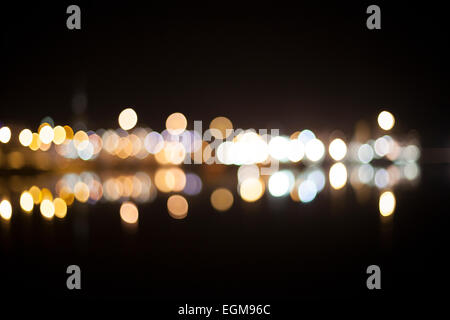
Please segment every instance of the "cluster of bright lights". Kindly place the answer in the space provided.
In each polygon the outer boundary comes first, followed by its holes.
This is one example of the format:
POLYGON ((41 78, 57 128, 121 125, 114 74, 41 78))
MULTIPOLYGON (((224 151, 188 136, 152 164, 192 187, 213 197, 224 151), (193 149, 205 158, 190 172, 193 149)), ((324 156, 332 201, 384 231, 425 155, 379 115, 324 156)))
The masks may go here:
MULTIPOLYGON (((348 145, 343 137, 332 139, 327 148, 314 132, 308 129, 297 131, 289 136, 258 133, 251 129, 234 132, 232 123, 227 117, 217 117, 211 121, 209 128, 214 141, 206 140, 196 131, 187 129, 187 118, 181 113, 177 112, 167 116, 165 130, 159 132, 146 128, 136 127, 138 120, 137 113, 131 108, 126 108, 119 114, 118 121, 120 128, 94 131, 74 130, 69 126, 55 126, 51 117, 43 121, 36 132, 26 129, 20 131, 18 138, 21 145, 34 150, 48 151, 53 144, 58 154, 69 159, 94 160, 103 152, 121 159, 133 157, 142 160, 151 154, 159 165, 171 165, 157 169, 152 179, 147 173, 141 172, 134 175, 99 178, 95 173, 67 174, 56 184, 54 194, 47 188, 32 187, 22 192, 18 201, 23 212, 31 213, 36 205, 45 219, 65 218, 68 209, 75 201, 93 203, 101 200, 121 202, 120 216, 125 223, 136 224, 139 214, 136 203, 152 202, 158 192, 170 194, 167 203, 168 212, 173 218, 181 219, 187 216, 189 204, 185 196, 194 196, 202 192, 202 181, 196 173, 186 173, 178 166, 188 158, 194 158, 200 150, 203 163, 218 163, 238 166, 238 195, 246 202, 259 201, 266 191, 275 198, 290 196, 293 201, 307 203, 313 201, 324 188, 327 175, 332 189, 337 190, 344 188, 349 180, 357 190, 362 185, 374 186, 381 190, 391 188, 402 180, 416 181, 420 171, 416 161, 420 158, 420 148, 412 143, 402 145, 391 136, 386 134, 364 143, 352 141, 348 145), (266 177, 261 175, 261 168, 274 160, 284 163, 306 163, 306 168, 299 173, 295 170, 282 169, 266 177), (382 158, 395 162, 387 168, 375 168, 370 164, 373 160, 382 158), (327 149, 330 157, 334 162, 327 173, 317 166, 325 159, 327 149), (348 167, 344 162, 359 163, 348 167)), ((218 188, 209 195, 212 207, 218 211, 228 211, 234 203, 233 193, 226 188, 218 188)), ((395 197, 391 191, 385 191, 380 198, 380 213, 384 216, 391 215, 395 208, 395 197)), ((378 124, 383 131, 391 130, 396 122, 391 112, 383 111, 378 115, 378 124)), ((0 205, 0 216, 8 221, 13 213, 10 200, 3 199, 0 205)), ((24 159, 16 150, 8 155, 13 168, 20 168, 19 162, 24 159)), ((0 142, 7 143, 11 140, 11 130, 4 125, 0 130, 0 142)))

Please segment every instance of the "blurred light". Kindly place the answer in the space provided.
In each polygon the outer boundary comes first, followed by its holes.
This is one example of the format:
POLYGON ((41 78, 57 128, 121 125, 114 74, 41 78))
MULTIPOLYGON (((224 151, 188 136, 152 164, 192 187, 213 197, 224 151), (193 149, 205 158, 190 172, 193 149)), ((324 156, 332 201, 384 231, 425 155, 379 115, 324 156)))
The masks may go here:
POLYGON ((24 129, 20 132, 19 137, 19 142, 20 142, 22 146, 27 147, 30 145, 33 139, 33 133, 28 129, 24 129))
POLYGON ((290 190, 292 187, 294 183, 294 178, 293 174, 289 171, 285 170, 274 173, 269 179, 268 184, 268 188, 271 195, 275 197, 280 197, 289 194, 290 190))
POLYGON ((253 164, 254 165, 243 165, 239 167, 237 175, 238 175, 238 182, 241 182, 247 179, 252 178, 259 178, 260 175, 258 166, 253 164))
POLYGON ((315 169, 307 175, 307 180, 311 181, 315 184, 317 191, 318 192, 319 192, 324 188, 325 184, 325 176, 321 169, 315 169))
POLYGON ((43 217, 50 219, 54 216, 55 212, 55 208, 53 203, 52 201, 48 199, 45 199, 41 202, 40 207, 40 211, 43 217))
POLYGON ((181 113, 177 112, 172 114, 167 118, 166 123, 166 127, 170 134, 174 135, 178 135, 180 134, 186 129, 187 125, 187 121, 185 116, 181 113))
POLYGON ((137 123, 137 115, 135 111, 131 108, 125 108, 119 115, 118 122, 120 127, 124 130, 129 130, 133 128, 137 123))
POLYGON ((387 216, 391 215, 394 211, 396 206, 396 200, 394 194, 390 191, 386 191, 381 194, 379 200, 379 210, 382 216, 387 216))
POLYGON ((50 200, 52 201, 53 200, 53 196, 50 190, 46 188, 42 188, 40 192, 41 195, 40 196, 42 202, 44 199, 50 200))
POLYGON ((404 148, 402 154, 405 160, 408 161, 417 161, 420 157, 420 151, 418 147, 414 145, 408 145, 408 146, 404 148))
POLYGON ((64 127, 66 134, 66 139, 70 139, 69 140, 73 139, 74 134, 73 130, 70 126, 66 125, 64 127))
POLYGON ((234 199, 232 194, 228 189, 224 188, 219 188, 215 190, 212 192, 210 199, 213 208, 219 211, 226 211, 230 209, 233 203, 234 199))
POLYGON ((358 159, 363 163, 368 163, 372 161, 374 154, 373 150, 371 146, 367 144, 364 144, 360 146, 358 150, 358 159))
POLYGON ((306 129, 302 131, 301 131, 299 135, 298 136, 298 140, 304 144, 302 145, 305 145, 311 140, 315 139, 316 137, 314 133, 310 130, 306 129))
POLYGON ((34 151, 38 150, 41 144, 40 137, 39 139, 39 134, 35 133, 33 133, 32 137, 32 141, 29 146, 30 149, 34 151))
POLYGON ((75 199, 82 203, 86 202, 89 198, 89 192, 90 194, 89 188, 86 184, 80 181, 76 183, 74 187, 74 193, 75 199))
POLYGON ((34 205, 34 201, 33 197, 30 192, 25 191, 21 193, 20 200, 19 200, 22 210, 28 213, 30 213, 33 209, 34 205))
POLYGON ((45 144, 50 144, 53 140, 54 136, 54 132, 51 126, 47 124, 47 125, 42 126, 42 127, 39 131, 39 137, 41 142, 45 144))
POLYGON ((333 165, 330 169, 329 174, 330 185, 335 189, 340 189, 345 186, 345 185, 347 181, 347 170, 344 164, 339 162, 333 165))
POLYGON ((128 201, 123 203, 122 204, 120 208, 120 215, 122 220, 127 223, 132 224, 137 223, 139 214, 138 215, 138 210, 137 206, 133 203, 128 201))
POLYGON ((233 124, 232 123, 228 118, 221 116, 220 116, 213 119, 210 124, 211 134, 213 136, 217 139, 226 139, 231 133, 233 128, 233 124))
POLYGON ((360 182, 365 184, 369 184, 372 180, 374 176, 374 171, 373 167, 369 164, 363 164, 365 165, 361 165, 358 169, 358 177, 360 182))
POLYGON ((61 144, 65 141, 66 137, 66 130, 61 126, 56 126, 53 130, 54 134, 53 141, 56 145, 60 145, 61 144))
POLYGON ((29 190, 29 193, 32 195, 33 199, 35 205, 39 204, 42 200, 41 190, 36 186, 32 186, 29 190))
POLYGON ((377 139, 376 140, 374 144, 374 149, 376 154, 381 157, 384 156, 389 153, 390 149, 390 141, 385 137, 381 137, 377 139))
POLYGON ((343 160, 347 153, 347 147, 345 142, 341 139, 337 138, 332 141, 329 146, 329 153, 332 158, 336 161, 338 161, 343 160))
POLYGON ((304 144, 297 139, 291 139, 289 143, 289 147, 287 156, 290 161, 293 162, 297 162, 303 159, 305 152, 304 148, 305 150, 304 144))
POLYGON ((289 151, 290 143, 290 142, 289 138, 282 136, 274 136, 270 141, 268 145, 270 155, 274 158, 278 160, 283 160, 287 159, 289 151))
POLYGON ((381 129, 386 130, 386 131, 392 129, 393 125, 394 127, 395 119, 394 117, 390 112, 386 111, 382 111, 378 116, 378 123, 381 129))
POLYGON ((252 178, 250 178, 243 181, 240 186, 240 194, 243 200, 247 201, 248 202, 253 202, 258 200, 263 195, 264 191, 264 185, 260 179, 252 178))
POLYGON ((418 177, 419 173, 419 169, 418 165, 414 162, 410 162, 405 165, 403 169, 403 172, 405 176, 408 180, 414 180, 418 177))
POLYGON ((306 143, 305 150, 306 157, 310 160, 314 162, 316 162, 322 159, 323 158, 325 149, 323 143, 318 139, 311 139, 306 143))
POLYGON ((5 199, 0 202, 0 216, 4 219, 9 221, 12 215, 12 208, 11 203, 7 200, 5 199))
POLYGON ((384 188, 389 185, 390 180, 389 178, 389 174, 387 170, 383 168, 376 170, 374 181, 376 186, 381 189, 382 188, 384 188))
POLYGON ((67 213, 67 205, 65 201, 63 199, 59 198, 55 198, 53 202, 53 203, 55 210, 55 216, 61 219, 65 217, 67 213))
POLYGON ((76 132, 73 138, 73 142, 75 147, 78 151, 81 150, 85 149, 89 144, 89 138, 86 132, 85 132, 81 130, 76 132))
POLYGON ((298 188, 298 194, 300 201, 306 203, 310 202, 316 197, 317 193, 317 188, 315 184, 311 181, 310 180, 306 180, 302 182, 301 182, 298 188))
POLYGON ((4 143, 8 143, 10 141, 11 135, 11 131, 9 127, 5 126, 1 128, 0 129, 0 142, 4 143))
POLYGON ((173 195, 169 197, 167 201, 167 205, 168 211, 171 216, 176 219, 182 219, 186 217, 187 216, 188 208, 188 203, 186 199, 183 196, 179 195, 173 195))
POLYGON ((17 151, 10 152, 7 156, 8 165, 12 168, 15 169, 19 169, 23 167, 25 163, 25 159, 23 154, 22 153, 17 151))
MULTIPOLYGON (((168 170, 167 174, 173 176, 173 180, 172 191, 178 192, 183 190, 186 184, 186 176, 183 170, 177 167, 175 168, 168 169, 168 170)), ((166 178, 167 180, 167 175, 166 178)))
POLYGON ((197 174, 193 173, 189 173, 187 174, 186 175, 186 184, 183 191, 186 194, 191 196, 196 195, 200 193, 202 189, 202 182, 200 178, 197 174))

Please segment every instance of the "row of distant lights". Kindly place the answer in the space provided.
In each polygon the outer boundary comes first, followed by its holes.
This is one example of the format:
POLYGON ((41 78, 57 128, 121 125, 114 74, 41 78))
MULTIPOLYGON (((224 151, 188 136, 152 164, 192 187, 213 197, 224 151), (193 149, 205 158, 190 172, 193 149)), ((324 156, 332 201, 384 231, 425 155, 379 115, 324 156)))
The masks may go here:
MULTIPOLYGON (((119 114, 118 122, 121 129, 115 130, 102 130, 85 132, 81 130, 74 133, 70 126, 55 126, 53 129, 49 123, 42 123, 35 134, 28 129, 22 130, 19 135, 19 142, 33 150, 48 150, 53 142, 57 146, 56 150, 61 155, 68 158, 80 158, 84 160, 91 160, 96 158, 102 149, 123 159, 133 156, 143 160, 149 153, 155 155, 155 159, 162 164, 181 164, 189 153, 195 152, 202 147, 202 138, 197 132, 186 130, 187 124, 186 117, 180 113, 173 113, 166 119, 166 129, 161 133, 138 127, 131 135, 127 131, 135 128, 137 121, 137 113, 131 108, 127 108, 119 114)), ((296 132, 290 136, 261 136, 252 130, 248 130, 239 134, 230 141, 224 141, 218 146, 216 154, 218 161, 224 164, 242 165, 246 164, 263 163, 269 160, 269 156, 282 162, 298 162, 305 157, 310 161, 314 163, 321 161, 325 154, 324 144, 315 135, 312 131, 307 129, 300 132, 296 132)), ((415 161, 420 157, 420 149, 414 145, 402 147, 388 134, 363 144, 352 142, 348 145, 340 138, 334 139, 329 145, 328 152, 333 160, 340 161, 347 157, 353 161, 368 163, 377 158, 385 157, 392 161, 398 160, 415 161)), ((233 126, 230 120, 225 117, 217 117, 210 123, 210 128, 220 132, 212 135, 218 138, 226 138, 233 126)), ((390 130, 394 126, 395 120, 391 112, 383 111, 378 115, 378 125, 384 130, 390 130)), ((8 127, 1 127, 0 132, 0 141, 7 143, 12 134, 8 127)), ((204 152, 203 161, 208 162, 208 152, 204 152)), ((209 144, 204 150, 208 151, 209 144)))

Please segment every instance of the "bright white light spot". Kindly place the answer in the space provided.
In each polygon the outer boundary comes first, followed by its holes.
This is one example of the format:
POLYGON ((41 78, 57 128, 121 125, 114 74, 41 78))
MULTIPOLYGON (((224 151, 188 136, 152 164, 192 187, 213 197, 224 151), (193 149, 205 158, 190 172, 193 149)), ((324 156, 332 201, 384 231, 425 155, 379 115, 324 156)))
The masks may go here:
POLYGON ((290 142, 289 138, 282 136, 276 136, 271 139, 268 145, 269 149, 269 152, 272 157, 278 160, 286 160, 289 154, 290 142))
POLYGON ((329 153, 332 158, 337 161, 341 160, 346 156, 347 152, 347 148, 346 144, 343 140, 338 138, 339 139, 335 139, 330 143, 329 148, 329 153))
POLYGON ((269 191, 272 196, 277 197, 285 196, 285 195, 289 194, 290 190, 292 187, 294 183, 294 179, 293 174, 289 171, 285 170, 274 173, 269 179, 268 184, 269 191))
POLYGON ((287 158, 292 162, 297 162, 303 159, 305 151, 303 150, 305 149, 304 144, 297 139, 295 139, 289 141, 289 148, 287 158))
POLYGON ((305 151, 306 157, 310 160, 314 162, 316 162, 322 159, 324 155, 325 149, 323 143, 318 139, 313 139, 306 143, 305 151))
POLYGON ((33 135, 30 129, 25 129, 21 131, 19 135, 19 141, 21 144, 21 145, 26 147, 30 145, 32 141, 33 135))
POLYGON ((0 203, 0 215, 3 219, 8 220, 11 218, 12 214, 12 208, 11 203, 7 200, 2 200, 0 203))
POLYGON ((118 123, 119 121, 119 126, 124 130, 129 130, 133 128, 134 128, 137 123, 137 115, 135 111, 131 108, 126 108, 119 114, 118 123))
POLYGON ((378 123, 381 129, 382 128, 384 130, 391 130, 395 123, 395 119, 393 115, 390 112, 386 111, 382 111, 378 116, 378 123))
POLYGON ((339 162, 340 163, 335 163, 330 169, 329 173, 330 185, 335 189, 340 189, 345 186, 345 185, 347 181, 347 170, 344 164, 339 162))
POLYGON ((396 200, 394 195, 391 191, 387 191, 383 193, 382 193, 379 199, 379 210, 382 216, 388 216, 392 214, 394 212, 396 204, 396 200))
POLYGON ((4 143, 8 143, 11 137, 11 129, 10 131, 9 127, 3 126, 5 127, 0 128, 0 142, 4 143))
POLYGON ((52 142, 54 137, 54 133, 53 128, 48 125, 44 125, 39 132, 39 138, 43 144, 48 144, 52 142))

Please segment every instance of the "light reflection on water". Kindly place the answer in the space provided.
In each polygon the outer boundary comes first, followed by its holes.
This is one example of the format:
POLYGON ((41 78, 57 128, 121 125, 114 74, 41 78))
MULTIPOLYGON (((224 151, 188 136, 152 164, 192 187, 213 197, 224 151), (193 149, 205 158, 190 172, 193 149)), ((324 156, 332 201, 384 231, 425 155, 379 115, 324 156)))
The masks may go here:
POLYGON ((92 205, 99 203, 118 203, 117 213, 125 224, 137 224, 139 220, 139 205, 153 202, 158 196, 167 200, 167 212, 173 219, 183 219, 189 215, 189 211, 196 210, 190 203, 192 198, 199 197, 203 200, 198 209, 202 209, 207 205, 221 212, 230 210, 237 201, 257 202, 264 196, 297 202, 300 207, 314 201, 320 201, 320 194, 326 187, 333 193, 347 186, 353 190, 358 202, 366 202, 369 194, 376 193, 379 197, 379 211, 383 218, 394 213, 396 205, 395 190, 400 186, 411 186, 418 182, 420 175, 420 168, 416 163, 392 164, 387 167, 375 167, 370 164, 346 165, 338 161, 327 169, 316 166, 282 169, 269 176, 260 175, 260 168, 255 165, 244 165, 238 168, 226 167, 216 171, 212 169, 196 172, 188 172, 177 166, 160 168, 153 171, 140 171, 133 173, 109 171, 101 172, 85 171, 60 175, 16 176, 2 177, 0 187, 0 215, 3 221, 14 219, 14 215, 40 213, 44 220, 60 220, 71 214, 72 208, 77 202, 92 205), (226 181, 226 185, 217 185, 217 181, 226 181), (238 184, 233 188, 232 183, 238 184))

